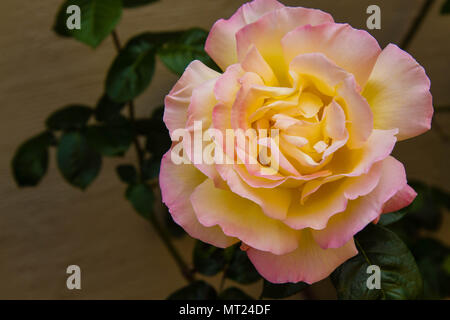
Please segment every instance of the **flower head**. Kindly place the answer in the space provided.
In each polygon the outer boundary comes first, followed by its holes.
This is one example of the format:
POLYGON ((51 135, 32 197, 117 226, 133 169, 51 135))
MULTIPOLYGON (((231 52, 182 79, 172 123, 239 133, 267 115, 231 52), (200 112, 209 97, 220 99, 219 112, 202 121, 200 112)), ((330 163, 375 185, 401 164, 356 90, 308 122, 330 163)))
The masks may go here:
POLYGON ((180 143, 186 153, 189 164, 175 164, 172 158, 174 146, 162 159, 160 178, 163 200, 174 218, 191 236, 219 247, 226 247, 239 241, 246 245, 248 256, 262 276, 274 283, 302 281, 312 283, 325 278, 339 265, 357 253, 353 236, 371 222, 376 222, 381 214, 397 210, 411 203, 416 194, 408 185, 403 165, 390 155, 396 142, 419 135, 430 128, 433 111, 429 80, 423 68, 407 53, 390 43, 383 51, 369 33, 335 22, 330 15, 319 10, 285 6, 274 0, 255 0, 242 6, 230 19, 217 21, 211 30, 204 48, 224 72, 219 73, 194 60, 166 98, 164 120, 173 138, 177 129, 184 129, 187 134, 180 143), (215 136, 207 146, 195 147, 195 122, 201 122, 201 137, 215 136), (247 134, 241 139, 217 139, 217 133, 227 136, 228 130, 244 132, 254 130, 255 134, 247 134), (230 161, 207 163, 194 160, 208 153, 230 161), (257 146, 255 154, 250 146, 257 146))

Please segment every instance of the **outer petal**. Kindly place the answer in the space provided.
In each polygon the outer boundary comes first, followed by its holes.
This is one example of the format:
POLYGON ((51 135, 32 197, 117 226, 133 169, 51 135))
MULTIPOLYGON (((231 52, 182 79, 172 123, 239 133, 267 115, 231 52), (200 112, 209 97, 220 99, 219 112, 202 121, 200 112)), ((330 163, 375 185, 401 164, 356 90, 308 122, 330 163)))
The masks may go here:
POLYGON ((220 74, 206 66, 202 62, 195 60, 189 64, 184 73, 169 93, 165 98, 165 106, 163 119, 170 133, 174 130, 185 127, 187 119, 187 111, 190 103, 193 90, 205 82, 212 79, 219 77, 220 74))
POLYGON ((258 250, 251 248, 247 251, 248 256, 258 271, 264 278, 273 283, 297 282, 302 281, 310 284, 321 280, 325 278, 341 264, 358 253, 352 238, 342 247, 334 249, 322 249, 314 240, 309 230, 302 230, 298 248, 293 252, 283 255, 275 255, 271 253, 258 250))
POLYGON ((403 140, 416 136, 430 129, 433 112, 432 101, 432 97, 430 91, 430 81, 426 74, 424 69, 407 53, 396 46, 390 43, 383 51, 378 58, 369 80, 362 93, 366 98, 370 105, 374 114, 374 127, 380 129, 386 129, 399 128, 398 140, 403 140))
MULTIPOLYGON (((316 25, 334 22, 333 18, 327 13, 318 10, 299 7, 284 7, 284 8, 270 12, 259 19, 255 22, 246 26, 237 32, 236 36, 238 57, 238 61, 243 61, 252 47, 254 45, 271 67, 280 80, 288 83, 287 74, 287 66, 284 61, 283 56, 283 50, 281 44, 281 40, 285 34, 299 26, 310 25, 316 25)), ((289 63, 290 59, 285 61, 289 63)))
POLYGON ((314 26, 307 25, 302 27, 297 28, 285 35, 282 41, 283 48, 286 61, 291 61, 298 54, 319 52, 325 54, 329 59, 348 72, 354 75, 358 84, 363 87, 368 79, 374 65, 381 50, 376 40, 366 31, 354 29, 346 24, 327 23, 322 25, 314 26))
POLYGON ((387 201, 400 190, 406 186, 406 176, 404 168, 402 164, 391 156, 382 161, 382 169, 380 181, 375 189, 369 194, 350 202, 345 212, 336 215, 331 218, 324 230, 317 231, 313 230, 313 236, 322 248, 338 248, 344 244, 367 225, 381 214, 384 203, 387 201))
POLYGON ((215 145, 210 141, 204 141, 201 143, 197 143, 203 139, 203 134, 210 126, 212 122, 212 111, 217 102, 214 93, 214 87, 218 79, 211 79, 193 89, 189 107, 188 106, 186 128, 190 134, 189 137, 183 138, 183 147, 191 162, 203 173, 212 179, 217 180, 218 174, 213 164, 208 164, 203 157, 204 151, 210 144, 215 145))
POLYGON ((203 174, 192 165, 175 165, 170 158, 171 149, 164 156, 162 160, 159 179, 163 202, 166 204, 175 222, 182 226, 186 232, 193 237, 205 242, 209 243, 215 246, 224 248, 238 241, 236 238, 226 236, 219 227, 205 227, 198 222, 189 199, 190 195, 197 185, 201 184, 206 178, 203 174))
POLYGON ((410 205, 417 195, 413 188, 412 188, 408 185, 406 185, 400 190, 391 198, 385 203, 383 209, 383 213, 387 213, 397 211, 409 205, 410 205))
POLYGON ((237 62, 236 40, 235 35, 242 27, 255 21, 265 14, 274 10, 285 7, 282 4, 274 0, 255 0, 242 6, 241 6, 234 15, 227 20, 221 19, 216 22, 211 29, 205 45, 205 50, 220 67, 224 70, 230 65, 237 62))
POLYGON ((261 250, 268 251, 278 254, 282 254, 290 252, 296 249, 298 244, 298 232, 286 226, 280 221, 272 219, 266 216, 258 205, 251 201, 240 197, 230 191, 215 188, 213 183, 209 178, 196 188, 191 197, 191 201, 195 212, 200 222, 205 226, 213 226, 218 224, 226 235, 238 238, 248 245, 261 250))

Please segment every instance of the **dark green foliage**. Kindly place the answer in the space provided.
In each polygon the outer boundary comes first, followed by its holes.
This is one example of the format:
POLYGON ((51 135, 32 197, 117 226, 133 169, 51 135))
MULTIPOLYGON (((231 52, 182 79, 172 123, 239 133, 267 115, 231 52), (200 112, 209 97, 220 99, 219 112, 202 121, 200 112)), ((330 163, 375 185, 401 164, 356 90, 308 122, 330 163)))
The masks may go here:
POLYGON ((167 32, 169 33, 145 33, 132 38, 120 52, 114 61, 108 73, 106 81, 106 92, 111 99, 116 102, 121 103, 129 101, 133 99, 139 95, 147 88, 151 81, 154 73, 155 65, 155 57, 157 48, 166 41, 178 33, 167 32))
POLYGON ((128 184, 136 184, 138 180, 138 174, 135 167, 132 165, 119 165, 116 169, 118 175, 121 181, 128 184))
POLYGON ((400 220, 408 213, 408 209, 406 208, 398 211, 385 214, 381 215, 380 219, 378 223, 379 225, 386 226, 390 225, 400 220))
POLYGON ((412 247, 412 252, 416 260, 424 281, 424 289, 422 298, 427 299, 439 299, 450 296, 450 273, 446 271, 445 266, 446 259, 450 254, 450 248, 446 246, 442 243, 434 239, 428 238, 422 238, 415 243, 412 247))
POLYGON ((248 284, 253 283, 261 279, 261 277, 253 265, 250 261, 245 251, 239 250, 239 244, 233 247, 234 249, 232 257, 228 267, 226 271, 226 277, 239 283, 244 284, 248 284))
POLYGON ((213 300, 217 298, 217 294, 214 288, 205 282, 203 281, 196 281, 176 291, 167 298, 169 300, 213 300))
POLYGON ((168 210, 165 211, 164 222, 166 227, 171 236, 175 237, 176 238, 180 238, 187 234, 186 233, 183 228, 174 221, 171 215, 168 210))
POLYGON ((14 177, 18 186, 22 187, 29 186, 36 186, 41 180, 47 171, 48 165, 48 157, 49 159, 48 150, 49 146, 53 143, 54 138, 51 132, 47 131, 31 138, 23 143, 17 150, 12 161, 12 166, 14 177))
POLYGON ((147 123, 146 130, 146 134, 147 138, 146 143, 146 148, 152 155, 153 159, 158 159, 159 162, 165 153, 169 150, 172 143, 169 132, 165 125, 163 121, 163 107, 160 107, 153 112, 149 122, 147 123))
POLYGON ((153 212, 154 196, 151 188, 146 184, 142 183, 138 184, 131 185, 127 188, 126 193, 126 197, 131 203, 136 211, 142 216, 148 220, 153 212))
POLYGON ((446 0, 443 4, 441 8, 441 14, 449 14, 450 12, 450 0, 446 0))
POLYGON ((195 60, 199 60, 208 66, 216 70, 220 70, 218 66, 213 61, 204 50, 205 42, 209 33, 203 29, 193 28, 182 33, 174 39, 163 44, 158 51, 158 55, 165 65, 169 69, 178 75, 182 74, 191 61, 195 60))
POLYGON ((70 105, 54 112, 47 118, 46 123, 47 128, 51 130, 63 130, 67 131, 72 130, 77 130, 85 127, 93 112, 93 109, 89 107, 81 105, 70 105))
POLYGON ((157 159, 145 159, 142 164, 142 171, 143 179, 146 180, 151 180, 159 177, 160 165, 160 161, 157 159))
POLYGON ((60 36, 65 37, 72 37, 71 32, 72 31, 67 28, 66 23, 67 19, 69 16, 66 12, 68 5, 68 1, 67 1, 63 3, 62 4, 59 9, 53 26, 53 31, 60 36))
POLYGON ((150 4, 159 1, 157 0, 122 0, 124 9, 125 8, 132 8, 139 7, 141 6, 150 4))
POLYGON ((122 13, 122 0, 67 0, 60 8, 53 28, 55 32, 62 36, 71 36, 80 41, 94 48, 98 46, 114 29, 117 24, 120 20, 122 13), (80 7, 81 13, 81 29, 77 29, 69 30, 66 25, 67 20, 70 16, 67 12, 67 8, 72 5, 76 5, 80 7))
POLYGON ((105 94, 100 98, 100 99, 97 104, 95 111, 95 117, 97 121, 101 122, 105 122, 110 121, 115 119, 119 116, 121 111, 124 107, 126 103, 117 103, 113 101, 105 94))
POLYGON ((193 253, 193 261, 195 269, 200 273, 209 276, 215 275, 224 269, 226 262, 224 254, 224 249, 221 249, 208 244, 201 241, 197 241, 193 253))
POLYGON ((90 147, 85 136, 79 132, 70 132, 63 134, 59 142, 57 156, 58 166, 63 176, 67 182, 76 187, 83 189, 90 185, 97 176, 101 167, 101 156, 90 147))
POLYGON ((334 271, 331 277, 333 283, 336 288, 339 299, 361 299, 365 300, 382 299, 414 299, 419 297, 422 292, 422 281, 420 273, 413 256, 407 247, 396 234, 383 227, 370 224, 362 231, 356 235, 355 240, 359 254, 348 260, 334 271), (381 271, 381 289, 368 289, 367 284, 367 279, 372 275, 367 273, 367 267, 371 265, 375 265, 379 267, 381 271))
POLYGON ((426 229, 432 231, 436 231, 439 227, 441 223, 442 219, 442 214, 439 203, 436 201, 435 196, 433 192, 433 188, 423 183, 416 181, 411 181, 410 184, 417 193, 418 194, 414 201, 408 208, 408 219, 411 219, 418 227, 426 229))
POLYGON ((244 292, 240 289, 235 287, 231 287, 224 290, 224 291, 220 293, 218 299, 221 300, 254 300, 253 298, 244 292))
POLYGON ((264 280, 264 284, 263 288, 262 297, 276 299, 280 299, 289 297, 300 292, 309 286, 309 285, 303 282, 295 283, 276 284, 268 282, 267 280, 264 280))
POLYGON ((130 122, 125 117, 119 117, 115 120, 101 125, 93 125, 88 127, 86 135, 90 146, 99 153, 105 156, 121 156, 128 150, 133 140, 133 129, 130 122))

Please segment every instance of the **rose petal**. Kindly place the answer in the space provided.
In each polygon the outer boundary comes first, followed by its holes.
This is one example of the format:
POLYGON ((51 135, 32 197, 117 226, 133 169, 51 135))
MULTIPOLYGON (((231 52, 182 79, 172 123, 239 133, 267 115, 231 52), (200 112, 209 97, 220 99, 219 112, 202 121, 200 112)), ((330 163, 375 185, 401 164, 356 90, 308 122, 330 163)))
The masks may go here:
POLYGON ((330 219, 325 229, 321 230, 313 230, 313 237, 322 248, 338 248, 344 244, 367 225, 381 214, 384 203, 400 190, 404 188, 406 184, 406 175, 402 163, 390 156, 381 162, 382 166, 381 176, 378 184, 374 190, 369 194, 365 196, 349 202, 347 209, 345 211, 334 216, 330 219))
MULTIPOLYGON (((297 7, 285 7, 266 14, 255 22, 244 27, 236 33, 238 60, 242 62, 253 45, 256 47, 272 69, 281 83, 288 83, 287 66, 283 57, 283 50, 281 44, 281 40, 285 34, 299 26, 310 25, 317 25, 329 22, 334 22, 332 17, 328 14, 319 10, 297 7)), ((288 64, 291 61, 287 60, 288 64)))
POLYGON ((265 188, 253 188, 246 184, 235 171, 233 165, 216 165, 218 171, 223 179, 226 181, 232 192, 242 197, 250 200, 258 204, 266 215, 272 218, 281 220, 285 218, 290 204, 292 195, 291 190, 284 188, 275 188, 271 189, 265 188))
POLYGON ((332 183, 328 183, 318 191, 313 194, 304 202, 294 200, 288 212, 288 217, 284 222, 292 228, 297 229, 311 228, 317 230, 321 230, 328 227, 329 220, 337 214, 346 210, 348 206, 348 200, 353 200, 357 198, 368 194, 373 191, 379 182, 381 171, 381 166, 377 163, 372 168, 369 173, 356 177, 343 179, 332 183))
POLYGON ((282 40, 282 43, 285 59, 288 63, 300 54, 319 52, 325 55, 336 64, 348 72, 354 75, 358 84, 363 87, 367 81, 374 65, 381 50, 376 40, 367 31, 354 29, 346 24, 327 23, 322 25, 312 26, 308 25, 297 28, 285 35, 282 40))
POLYGON ((225 234, 232 237, 236 237, 250 246, 277 254, 282 254, 290 252, 296 249, 298 244, 298 232, 288 227, 280 221, 267 217, 258 205, 249 200, 242 198, 230 191, 215 188, 213 183, 209 178, 197 187, 191 196, 191 202, 195 212, 201 224, 208 227, 219 225, 225 234))
POLYGON ((349 77, 350 74, 330 60, 322 53, 305 53, 294 57, 289 66, 289 70, 290 70, 298 74, 312 76, 312 80, 318 87, 318 89, 331 96, 336 94, 335 86, 343 82, 345 78, 349 77))
POLYGON ((207 39, 205 46, 205 50, 218 65, 224 70, 230 65, 237 62, 236 40, 235 35, 242 27, 255 21, 265 14, 274 10, 285 7, 282 4, 274 0, 256 0, 242 5, 233 16, 226 20, 222 19, 218 20, 212 27, 207 39))
POLYGON ((169 150, 164 156, 161 162, 161 166, 159 179, 163 203, 167 206, 175 222, 181 226, 190 236, 218 247, 225 248, 239 241, 235 238, 226 236, 218 226, 206 227, 200 224, 194 212, 189 198, 195 187, 203 182, 206 178, 203 174, 192 165, 187 164, 175 165, 171 160, 170 156, 171 150, 169 150))
POLYGON ((388 213, 397 211, 411 204, 415 198, 416 198, 417 194, 413 188, 406 184, 402 189, 398 191, 395 195, 386 202, 383 207, 383 213, 388 213))
POLYGON ((170 92, 165 98, 165 106, 163 119, 170 133, 179 128, 185 128, 187 116, 188 107, 190 103, 193 90, 200 85, 209 80, 217 78, 220 74, 204 65, 203 63, 197 60, 195 60, 189 64, 182 76, 175 85, 170 92))
POLYGON ((349 148, 360 148, 367 140, 371 134, 373 129, 373 115, 369 105, 365 99, 358 93, 355 81, 353 77, 348 77, 343 81, 343 85, 338 88, 338 93, 343 100, 338 101, 345 111, 347 116, 346 118, 348 123, 349 139, 347 144, 349 148))
POLYGON ((255 46, 252 47, 242 62, 241 65, 244 70, 248 72, 253 72, 259 75, 264 81, 265 85, 270 86, 278 86, 278 81, 274 73, 270 67, 259 52, 255 46))
POLYGON ((386 158, 391 154, 396 142, 396 135, 398 131, 396 129, 392 130, 374 130, 365 145, 365 146, 360 149, 352 150, 338 150, 338 152, 334 153, 333 160, 329 165, 329 170, 334 173, 320 180, 314 180, 306 183, 303 188, 302 193, 302 201, 308 196, 320 189, 323 185, 343 178, 344 177, 357 177, 363 174, 367 174, 371 169, 373 164, 386 158))
POLYGON ((424 69, 407 53, 396 46, 390 43, 382 52, 378 58, 369 80, 362 93, 369 103, 374 114, 374 127, 378 129, 386 129, 399 128, 398 140, 403 140, 416 136, 430 129, 433 112, 432 99, 430 91, 430 81, 426 74, 424 69))
POLYGON ((325 133, 330 137, 334 139, 342 140, 346 138, 346 131, 345 120, 346 122, 345 114, 343 110, 340 105, 333 100, 324 110, 325 126, 325 133))
POLYGON ((248 248, 247 253, 249 258, 259 273, 267 280, 273 283, 299 282, 301 281, 310 284, 322 280, 328 276, 341 264, 358 253, 352 238, 346 244, 339 248, 333 249, 322 249, 314 240, 309 230, 302 230, 298 248, 293 252, 283 255, 276 255, 271 253, 258 250, 254 248, 248 248))

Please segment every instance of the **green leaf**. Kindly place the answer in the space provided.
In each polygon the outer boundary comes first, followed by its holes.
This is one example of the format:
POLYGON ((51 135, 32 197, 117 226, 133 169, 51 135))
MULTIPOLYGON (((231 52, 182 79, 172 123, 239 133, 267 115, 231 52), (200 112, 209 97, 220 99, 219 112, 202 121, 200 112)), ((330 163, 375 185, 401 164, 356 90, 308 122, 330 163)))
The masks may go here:
POLYGON ((122 0, 123 2, 123 7, 126 8, 132 8, 141 6, 153 3, 159 1, 157 0, 122 0))
POLYGON ((119 165, 116 169, 118 175, 121 181, 128 184, 133 184, 137 183, 138 179, 138 175, 136 169, 133 165, 119 165))
POLYGON ((67 27, 66 23, 69 16, 66 12, 68 5, 68 1, 65 1, 60 7, 56 16, 56 18, 53 27, 54 32, 63 37, 71 37, 72 35, 70 31, 67 27))
POLYGON ((446 0, 443 4, 441 8, 441 14, 449 14, 450 12, 450 0, 446 0))
POLYGON ((101 156, 89 147, 86 137, 79 132, 71 132, 63 134, 58 145, 57 158, 58 165, 61 172, 66 181, 74 186, 84 190, 89 185, 90 185, 97 176, 101 167, 101 156))
POLYGON ((450 254, 446 256, 444 261, 442 265, 443 265, 444 271, 445 269, 446 274, 450 276, 450 254))
POLYGON ((122 4, 121 0, 67 0, 61 7, 58 13, 54 27, 55 32, 63 36, 72 36, 78 40, 94 48, 98 46, 114 29, 120 20, 122 13, 122 4), (72 5, 76 5, 80 7, 81 15, 81 29, 77 29, 69 30, 66 25, 67 20, 71 15, 66 13, 67 8, 72 5))
POLYGON ((136 211, 142 216, 147 219, 149 219, 153 211, 154 196, 152 190, 148 185, 144 184, 134 184, 136 185, 131 185, 127 188, 126 193, 126 197, 131 203, 136 211))
POLYGON ((151 153, 153 158, 156 159, 161 160, 162 156, 169 150, 172 142, 169 134, 166 128, 164 131, 155 131, 151 134, 147 136, 146 145, 146 149, 151 153))
POLYGON ((121 156, 128 150, 133 140, 133 129, 129 121, 125 117, 121 117, 112 122, 102 125, 98 125, 88 126, 86 134, 90 147, 105 156, 121 156))
POLYGON ((151 134, 156 130, 153 128, 154 122, 151 118, 144 118, 142 119, 136 119, 135 124, 136 133, 140 135, 147 135, 151 134))
POLYGON ((221 292, 218 298, 220 300, 254 300, 253 298, 244 292, 242 290, 235 287, 230 287, 221 292))
POLYGON ((166 213, 164 216, 164 222, 166 226, 168 231, 169 231, 170 235, 176 238, 180 238, 186 235, 186 233, 183 228, 174 221, 170 213, 167 208, 166 213))
POLYGON ((143 161, 142 166, 142 171, 144 180, 150 180, 158 177, 159 176, 160 168, 160 160, 147 159, 143 161))
POLYGON ((233 246, 234 248, 233 255, 230 263, 226 271, 226 277, 239 283, 243 284, 247 284, 255 282, 261 279, 261 277, 253 265, 248 258, 246 252, 239 249, 239 244, 233 246))
POLYGON ((200 273, 209 276, 215 275, 224 269, 226 262, 224 254, 224 250, 208 244, 201 241, 197 241, 193 253, 193 261, 195 269, 200 273))
POLYGON ((47 128, 51 130, 63 130, 80 129, 85 127, 93 112, 93 109, 89 107, 81 105, 70 105, 54 112, 47 118, 46 123, 47 128))
POLYGON ((408 211, 407 208, 403 209, 398 211, 385 214, 381 215, 380 219, 378 223, 379 225, 383 226, 387 226, 396 222, 400 220, 405 216, 408 211))
POLYGON ((102 122, 106 122, 115 119, 119 116, 121 111, 124 107, 126 103, 117 103, 113 101, 109 98, 107 94, 104 94, 100 99, 97 104, 95 111, 95 116, 97 121, 102 122))
POLYGON ((172 294, 166 299, 170 300, 213 300, 217 298, 217 294, 214 288, 205 282, 203 281, 196 281, 191 284, 184 287, 178 290, 172 294))
POLYGON ((53 142, 54 138, 51 132, 47 131, 31 138, 23 143, 17 150, 12 161, 12 167, 15 180, 19 187, 32 186, 36 186, 41 180, 47 171, 48 165, 48 148, 53 142))
POLYGON ((172 143, 169 132, 163 121, 163 115, 164 111, 163 106, 155 110, 152 114, 150 121, 145 124, 145 128, 141 124, 141 129, 147 136, 146 144, 146 148, 152 155, 155 160, 160 160, 165 153, 170 149, 172 143))
POLYGON ((420 273, 413 256, 407 247, 395 233, 381 226, 370 224, 362 231, 357 234, 355 239, 359 254, 348 260, 334 271, 331 277, 333 283, 336 288, 339 299, 359 299, 363 300, 384 299, 413 299, 418 298, 422 291, 422 281, 420 273), (367 284, 367 280, 373 274, 367 273, 367 268, 371 265, 377 265, 381 271, 381 289, 368 289, 367 284))
POLYGON ((149 85, 153 76, 155 67, 155 58, 156 46, 151 40, 147 34, 143 34, 131 39, 126 46, 117 56, 108 72, 106 83, 106 91, 109 97, 114 101, 120 103, 130 101, 142 93, 149 85))
POLYGON ((303 282, 293 283, 275 284, 271 283, 264 279, 264 284, 263 288, 262 297, 270 298, 275 299, 281 299, 286 298, 298 293, 304 289, 309 286, 308 284, 303 282))
POLYGON ((439 188, 435 187, 431 187, 431 190, 432 196, 434 200, 438 205, 447 209, 448 210, 450 210, 450 194, 439 188))
POLYGON ((448 274, 445 268, 445 259, 450 253, 450 248, 446 246, 442 243, 434 239, 428 238, 423 238, 416 242, 412 247, 412 252, 416 260, 424 281, 424 289, 422 298, 429 299, 441 299, 450 296, 450 274, 448 274))
POLYGON ((417 226, 428 230, 435 231, 440 227, 442 220, 442 213, 437 202, 434 198, 433 193, 433 189, 429 186, 421 182, 415 181, 408 182, 418 194, 412 204, 407 208, 408 212, 408 218, 415 222, 417 226))
POLYGON ((217 66, 204 50, 205 42, 208 35, 207 31, 198 28, 194 28, 184 32, 174 39, 167 42, 159 48, 158 53, 159 57, 166 66, 169 69, 176 74, 181 75, 192 60, 199 60, 208 66, 216 70, 220 70, 217 66))

